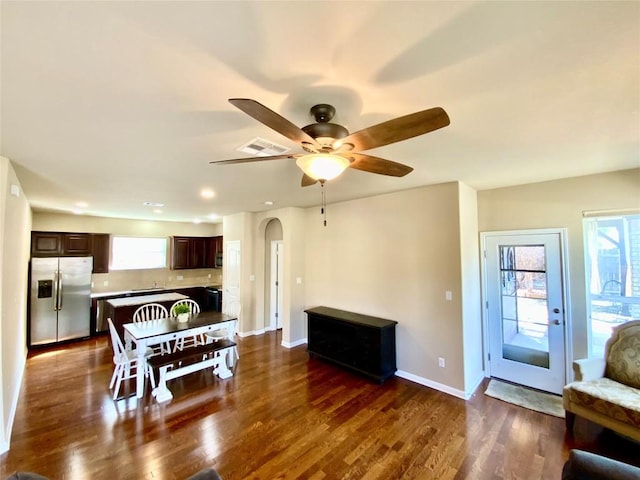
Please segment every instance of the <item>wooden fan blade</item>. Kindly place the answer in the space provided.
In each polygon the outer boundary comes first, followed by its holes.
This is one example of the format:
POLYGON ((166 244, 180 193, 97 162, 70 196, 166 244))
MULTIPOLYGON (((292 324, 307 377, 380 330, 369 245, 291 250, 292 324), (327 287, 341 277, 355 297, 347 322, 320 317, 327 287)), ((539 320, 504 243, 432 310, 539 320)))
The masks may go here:
POLYGON ((353 161, 348 167, 363 171, 390 176, 400 177, 404 176, 413 171, 413 168, 406 165, 381 158, 365 154, 352 152, 347 154, 345 153, 340 155, 353 161))
POLYGON ((274 160, 287 158, 291 159, 295 159, 301 156, 303 154, 287 154, 283 155, 268 156, 256 157, 250 157, 234 159, 215 161, 210 161, 209 164, 233 164, 254 162, 274 160))
POLYGON ((251 99, 233 98, 228 101, 245 113, 286 137, 302 145, 311 146, 319 151, 321 147, 315 140, 301 129, 283 117, 256 101, 251 99))
POLYGON ((316 184, 318 181, 309 176, 305 174, 303 174, 301 185, 303 187, 310 186, 316 184))
POLYGON ((356 151, 372 149, 421 135, 449 125, 450 120, 446 112, 440 107, 433 108, 396 118, 364 129, 353 133, 344 138, 337 140, 332 146, 337 150, 348 148, 349 144, 354 146, 350 149, 356 151))

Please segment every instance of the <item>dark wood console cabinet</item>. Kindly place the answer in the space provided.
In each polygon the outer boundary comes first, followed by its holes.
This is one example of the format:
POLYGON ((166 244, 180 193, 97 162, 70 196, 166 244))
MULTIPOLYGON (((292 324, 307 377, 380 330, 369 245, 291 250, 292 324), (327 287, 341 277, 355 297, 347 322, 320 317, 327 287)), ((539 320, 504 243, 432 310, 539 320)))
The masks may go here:
POLYGON ((353 370, 363 374, 381 383, 387 378, 394 375, 396 368, 395 321, 344 311, 327 307, 318 307, 306 310, 308 321, 308 351, 310 356, 317 356, 353 370))

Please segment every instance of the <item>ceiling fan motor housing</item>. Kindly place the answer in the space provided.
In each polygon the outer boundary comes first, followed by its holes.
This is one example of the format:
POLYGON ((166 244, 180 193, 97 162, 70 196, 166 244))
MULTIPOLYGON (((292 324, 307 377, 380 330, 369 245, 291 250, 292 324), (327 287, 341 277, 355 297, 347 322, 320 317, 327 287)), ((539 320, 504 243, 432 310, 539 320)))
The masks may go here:
POLYGON ((349 135, 348 129, 338 124, 329 123, 335 114, 336 110, 332 105, 326 104, 317 104, 310 108, 310 114, 313 116, 317 123, 305 126, 302 130, 317 141, 325 148, 322 149, 328 151, 332 150, 331 144, 336 140, 343 138, 349 135))

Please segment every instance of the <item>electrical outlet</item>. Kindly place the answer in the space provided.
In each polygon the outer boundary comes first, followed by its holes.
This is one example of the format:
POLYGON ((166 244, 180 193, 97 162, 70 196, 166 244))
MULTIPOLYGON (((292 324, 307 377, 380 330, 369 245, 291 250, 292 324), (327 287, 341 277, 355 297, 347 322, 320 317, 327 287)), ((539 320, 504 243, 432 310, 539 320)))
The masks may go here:
POLYGON ((211 274, 208 274, 208 279, 211 279, 211 274))
POLYGON ((178 281, 182 281, 183 280, 183 276, 181 275, 177 275, 176 278, 178 281))
POLYGON ((452 299, 452 292, 450 291, 446 291, 445 294, 445 298, 447 301, 451 301, 452 299))
POLYGON ((440 368, 445 368, 445 359, 443 357, 439 357, 438 360, 438 364, 440 368))
POLYGON ((103 282, 103 286, 105 286, 105 287, 109 285, 109 284, 108 280, 104 280, 103 282))

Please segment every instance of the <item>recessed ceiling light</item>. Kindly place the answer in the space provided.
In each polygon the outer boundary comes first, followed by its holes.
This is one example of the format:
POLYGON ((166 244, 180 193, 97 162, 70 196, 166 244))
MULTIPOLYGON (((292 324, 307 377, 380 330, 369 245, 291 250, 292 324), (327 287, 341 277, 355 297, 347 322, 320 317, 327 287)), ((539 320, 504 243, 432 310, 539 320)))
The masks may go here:
POLYGON ((198 224, 202 222, 201 221, 200 219, 194 219, 193 222, 194 224, 198 224))
POLYGON ((86 208, 88 207, 88 203, 83 201, 80 201, 75 204, 75 205, 80 208, 86 208))
POLYGON ((154 213, 158 214, 162 214, 163 213, 162 210, 158 209, 154 209, 153 212, 154 213))
POLYGON ((218 219, 219 217, 219 215, 218 215, 214 213, 215 214, 209 214, 208 217, 209 219, 214 220, 218 219))
POLYGON ((264 200, 264 205, 270 206, 274 204, 274 202, 269 200, 265 201, 264 200))
POLYGON ((214 197, 215 195, 214 191, 213 191, 209 189, 202 189, 200 193, 201 196, 206 199, 210 199, 214 197))
POLYGON ((151 207, 163 207, 164 205, 165 204, 161 203, 147 201, 142 203, 144 204, 143 205, 151 207))
POLYGON ((81 210, 77 209, 73 209, 72 212, 73 213, 77 215, 80 215, 84 213, 81 210))

